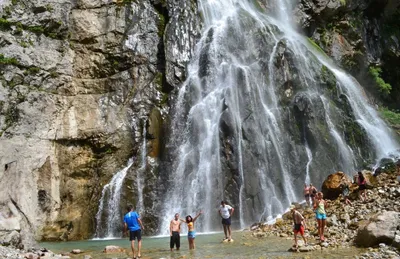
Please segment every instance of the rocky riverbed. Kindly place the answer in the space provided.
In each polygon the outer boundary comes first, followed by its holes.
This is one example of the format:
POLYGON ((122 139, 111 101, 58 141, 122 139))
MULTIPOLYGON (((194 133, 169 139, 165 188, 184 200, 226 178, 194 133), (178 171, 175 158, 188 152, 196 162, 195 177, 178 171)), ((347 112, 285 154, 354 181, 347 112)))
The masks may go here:
MULTIPOLYGON (((305 252, 332 247, 349 247, 355 245, 362 247, 369 247, 367 252, 359 257, 362 258, 400 258, 399 254, 400 244, 400 184, 397 182, 395 173, 383 173, 376 177, 372 176, 371 172, 363 171, 368 180, 367 201, 363 203, 358 197, 358 188, 354 183, 351 187, 350 199, 353 205, 345 205, 341 194, 338 198, 331 200, 327 200, 327 219, 325 232, 326 242, 320 242, 318 238, 317 224, 315 220, 315 216, 313 209, 304 204, 295 203, 296 207, 303 215, 306 219, 307 224, 306 235, 308 242, 307 246, 300 242, 299 252, 305 252)), ((267 238, 271 236, 277 236, 288 239, 293 239, 293 229, 291 213, 287 212, 272 225, 259 223, 252 226, 253 236, 260 238, 267 238)), ((340 179, 344 174, 339 172, 328 177, 324 184, 330 186, 329 190, 325 189, 324 192, 331 191, 336 192, 340 185, 340 179)))

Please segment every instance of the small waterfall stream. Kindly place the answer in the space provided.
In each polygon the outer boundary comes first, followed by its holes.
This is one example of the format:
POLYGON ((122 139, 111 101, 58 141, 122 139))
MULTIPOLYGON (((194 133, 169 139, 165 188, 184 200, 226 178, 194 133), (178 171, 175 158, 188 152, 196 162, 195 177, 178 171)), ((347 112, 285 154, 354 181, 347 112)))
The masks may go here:
POLYGON ((119 171, 114 175, 109 183, 104 186, 102 192, 102 196, 100 200, 99 207, 98 211, 96 215, 96 220, 97 224, 95 237, 100 238, 104 238, 121 237, 121 225, 122 217, 120 211, 120 199, 122 184, 129 169, 133 164, 134 160, 132 157, 128 162, 126 167, 119 171))
POLYGON ((143 176, 146 171, 147 165, 147 148, 146 143, 147 145, 146 138, 147 131, 146 130, 146 126, 144 126, 143 129, 143 136, 141 152, 141 164, 137 171, 137 175, 136 179, 137 187, 138 201, 136 206, 136 210, 139 214, 140 216, 143 211, 144 211, 143 198, 143 191, 144 181, 143 176))

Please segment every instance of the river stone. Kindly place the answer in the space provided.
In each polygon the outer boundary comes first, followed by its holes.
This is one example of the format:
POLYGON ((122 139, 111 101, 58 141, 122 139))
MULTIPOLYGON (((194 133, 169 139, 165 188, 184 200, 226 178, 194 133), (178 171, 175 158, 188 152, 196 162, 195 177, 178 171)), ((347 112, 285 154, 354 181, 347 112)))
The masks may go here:
POLYGON ((313 251, 313 247, 311 246, 303 246, 299 248, 299 251, 302 252, 308 252, 313 251))
POLYGON ((400 247, 398 243, 396 244, 394 243, 395 235, 397 228, 400 224, 400 213, 393 211, 388 211, 376 215, 370 219, 367 223, 360 227, 358 231, 355 239, 355 243, 360 246, 367 247, 378 245, 380 243, 384 243, 389 245, 394 244, 399 248, 400 247))
POLYGON ((70 252, 73 254, 79 254, 83 252, 82 250, 78 249, 74 249, 70 252))
POLYGON ((107 246, 105 247, 103 252, 106 253, 120 253, 125 252, 125 249, 121 247, 112 245, 107 246))

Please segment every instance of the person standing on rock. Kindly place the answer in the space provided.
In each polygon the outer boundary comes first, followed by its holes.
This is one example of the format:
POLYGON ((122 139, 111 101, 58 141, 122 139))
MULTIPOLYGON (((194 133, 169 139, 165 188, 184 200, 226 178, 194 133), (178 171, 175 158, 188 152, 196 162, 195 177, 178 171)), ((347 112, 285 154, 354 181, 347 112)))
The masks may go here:
POLYGON ((234 208, 227 204, 226 203, 225 201, 221 201, 221 204, 219 210, 219 215, 220 215, 222 219, 222 223, 224 230, 224 232, 225 236, 224 241, 226 240, 231 241, 231 217, 234 211, 234 208))
POLYGON ((325 240, 324 235, 325 226, 326 222, 326 214, 325 209, 327 206, 326 202, 323 198, 323 196, 322 192, 320 192, 318 193, 314 203, 314 209, 316 214, 316 218, 318 225, 318 232, 320 239, 321 243, 322 242, 325 240))
POLYGON ((176 250, 179 250, 180 246, 180 238, 181 224, 181 220, 179 217, 179 213, 176 213, 173 220, 171 220, 170 225, 170 250, 173 251, 174 245, 176 246, 176 250))
POLYGON ((291 209, 292 216, 294 224, 294 238, 296 251, 298 248, 297 235, 299 232, 304 241, 305 245, 307 245, 307 243, 306 239, 304 235, 304 232, 306 228, 306 224, 305 219, 301 213, 296 209, 295 205, 291 205, 290 209, 291 209))
POLYGON ((310 188, 306 183, 304 186, 303 193, 304 191, 304 195, 306 202, 307 206, 310 206, 310 188))
POLYGON ((358 172, 357 183, 359 187, 358 191, 359 197, 364 203, 367 199, 366 192, 366 180, 362 172, 360 171, 358 172))
POLYGON ((350 191, 349 184, 346 178, 344 176, 341 181, 341 186, 340 184, 342 191, 342 195, 344 199, 345 204, 350 205, 352 205, 351 201, 349 199, 349 195, 350 191))
POLYGON ((145 230, 144 229, 142 222, 139 215, 138 214, 134 209, 132 205, 128 205, 127 208, 128 212, 124 217, 124 232, 127 236, 129 230, 132 252, 133 252, 133 259, 136 259, 135 252, 135 240, 137 237, 138 243, 138 247, 137 258, 141 258, 141 229, 145 230))

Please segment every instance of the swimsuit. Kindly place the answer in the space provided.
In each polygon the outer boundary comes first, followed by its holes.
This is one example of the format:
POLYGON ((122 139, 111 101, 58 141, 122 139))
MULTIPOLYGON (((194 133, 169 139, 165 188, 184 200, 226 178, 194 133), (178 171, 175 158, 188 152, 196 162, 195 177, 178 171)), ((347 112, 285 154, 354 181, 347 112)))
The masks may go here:
POLYGON ((194 230, 194 226, 193 222, 190 222, 186 225, 188 225, 188 230, 189 228, 188 234, 188 238, 194 239, 195 238, 195 234, 196 232, 194 230))
POLYGON ((318 206, 316 212, 316 219, 321 220, 325 220, 326 218, 326 213, 324 207, 324 202, 319 201, 318 206))
POLYGON ((194 231, 189 231, 188 234, 188 238, 194 239, 196 234, 196 232, 194 231))

